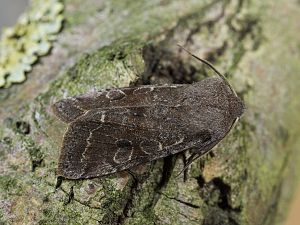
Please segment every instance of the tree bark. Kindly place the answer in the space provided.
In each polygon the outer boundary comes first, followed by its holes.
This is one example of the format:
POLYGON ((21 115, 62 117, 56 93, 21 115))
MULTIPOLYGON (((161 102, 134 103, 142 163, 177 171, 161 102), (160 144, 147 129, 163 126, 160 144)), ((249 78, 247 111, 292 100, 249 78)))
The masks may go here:
POLYGON ((300 143, 298 136, 300 132, 299 102, 300 40, 299 32, 300 4, 295 1, 251 0, 163 1, 83 1, 65 1, 65 20, 64 27, 50 54, 40 59, 29 74, 26 82, 1 90, 0 118, 3 124, 0 128, 0 221, 9 224, 200 224, 279 224, 283 221, 299 177, 300 143), (56 101, 67 96, 72 96, 96 89, 154 83, 190 83, 206 76, 209 70, 179 49, 176 44, 181 44, 200 57, 207 59, 226 75, 246 104, 246 112, 237 125, 219 145, 208 155, 193 163, 184 175, 176 176, 183 167, 188 152, 146 164, 134 169, 134 175, 123 172, 100 178, 81 180, 63 180, 61 186, 56 189, 56 170, 63 135, 67 125, 56 119, 49 107, 56 101))

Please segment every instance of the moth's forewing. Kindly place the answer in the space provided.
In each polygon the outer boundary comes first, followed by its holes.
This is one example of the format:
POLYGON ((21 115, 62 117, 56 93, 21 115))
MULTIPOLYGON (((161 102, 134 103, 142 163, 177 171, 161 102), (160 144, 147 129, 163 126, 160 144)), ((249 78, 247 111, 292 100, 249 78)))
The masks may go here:
POLYGON ((176 104, 176 101, 180 99, 180 97, 185 90, 189 85, 178 85, 162 86, 158 86, 146 85, 148 86, 132 87, 123 88, 115 89, 110 89, 98 91, 94 91, 74 97, 63 99, 53 104, 52 106, 54 114, 64 122, 69 123, 73 121, 77 118, 85 113, 86 111, 97 108, 107 108, 125 106, 125 107, 132 106, 148 106, 156 104, 176 104))
MULTIPOLYGON (((200 82, 190 85, 180 86, 180 90, 184 92, 177 92, 178 88, 161 88, 157 96, 149 88, 150 98, 145 90, 143 100, 134 103, 139 106, 121 105, 116 106, 108 105, 104 107, 91 109, 81 116, 71 122, 64 138, 61 156, 59 162, 58 174, 66 178, 75 179, 101 176, 130 168, 136 165, 167 156, 191 148, 199 149, 199 154, 204 154, 222 139, 229 130, 235 119, 230 111, 230 99, 233 94, 223 81, 217 78, 208 78, 200 82)), ((126 97, 128 102, 134 98, 126 97)), ((132 96, 134 88, 130 88, 132 96)))

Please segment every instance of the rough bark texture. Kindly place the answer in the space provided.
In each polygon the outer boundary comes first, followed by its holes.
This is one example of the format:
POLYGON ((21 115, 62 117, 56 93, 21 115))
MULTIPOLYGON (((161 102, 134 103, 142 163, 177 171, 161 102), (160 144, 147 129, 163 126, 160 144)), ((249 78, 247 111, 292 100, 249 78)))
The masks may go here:
POLYGON ((50 54, 39 61, 28 75, 28 79, 25 83, 0 91, 0 141, 0 222, 11 224, 211 224, 282 224, 299 175, 300 147, 299 91, 300 51, 300 1, 218 0, 188 0, 132 1, 66 0, 65 25, 50 54), (96 89, 145 83, 190 82, 201 79, 208 71, 199 63, 178 49, 177 43, 182 44, 196 54, 211 61, 218 68, 226 73, 233 86, 246 102, 247 111, 233 131, 210 154, 195 162, 187 172, 185 182, 182 176, 176 176, 183 166, 184 155, 174 156, 135 168, 135 177, 124 172, 103 178, 74 181, 63 180, 61 187, 56 189, 56 171, 61 142, 66 126, 51 114, 50 105, 58 99, 96 89))

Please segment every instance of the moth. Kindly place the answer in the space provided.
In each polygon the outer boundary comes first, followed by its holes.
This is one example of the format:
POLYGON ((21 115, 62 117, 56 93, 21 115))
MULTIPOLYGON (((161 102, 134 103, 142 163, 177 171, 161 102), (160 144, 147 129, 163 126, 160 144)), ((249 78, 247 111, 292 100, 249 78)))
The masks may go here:
POLYGON ((58 175, 69 179, 77 179, 98 177, 129 169, 138 165, 187 150, 191 150, 192 154, 189 161, 206 153, 222 140, 231 129, 233 125, 243 113, 244 105, 224 76, 217 71, 210 63, 205 60, 201 59, 189 52, 193 56, 213 69, 220 76, 207 78, 201 81, 190 84, 183 84, 155 86, 151 85, 108 89, 91 92, 74 97, 63 99, 52 105, 54 115, 69 125, 64 135, 62 147, 58 165, 58 175))

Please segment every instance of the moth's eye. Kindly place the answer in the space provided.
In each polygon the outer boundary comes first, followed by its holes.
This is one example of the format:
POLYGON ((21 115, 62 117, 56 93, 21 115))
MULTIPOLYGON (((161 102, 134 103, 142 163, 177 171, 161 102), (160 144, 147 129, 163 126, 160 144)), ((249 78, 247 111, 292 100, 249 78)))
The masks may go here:
POLYGON ((123 148, 127 148, 132 146, 132 144, 129 140, 125 139, 121 139, 119 140, 118 140, 114 143, 118 146, 116 147, 123 148))

